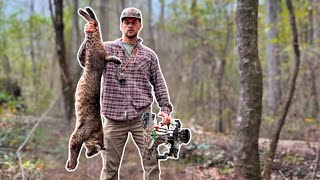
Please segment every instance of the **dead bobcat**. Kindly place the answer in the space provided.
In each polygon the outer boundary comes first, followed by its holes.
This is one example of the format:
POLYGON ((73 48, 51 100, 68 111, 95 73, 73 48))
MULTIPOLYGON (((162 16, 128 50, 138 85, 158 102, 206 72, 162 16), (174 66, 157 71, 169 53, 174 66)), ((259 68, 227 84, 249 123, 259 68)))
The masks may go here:
MULTIPOLYGON (((85 48, 86 52, 84 72, 78 83, 75 95, 75 107, 77 120, 75 129, 70 138, 69 145, 69 157, 65 168, 69 171, 75 170, 78 163, 79 154, 82 148, 83 143, 85 143, 87 159, 88 158, 98 154, 100 150, 104 149, 102 125, 100 110, 100 93, 101 77, 104 69, 107 62, 113 62, 117 64, 122 64, 118 57, 111 56, 107 57, 105 47, 103 46, 100 30, 92 33, 86 33, 86 41, 85 48)), ((94 21, 96 26, 99 27, 99 23, 92 9, 87 6, 86 11, 79 9, 78 12, 82 17, 88 21, 94 21)))

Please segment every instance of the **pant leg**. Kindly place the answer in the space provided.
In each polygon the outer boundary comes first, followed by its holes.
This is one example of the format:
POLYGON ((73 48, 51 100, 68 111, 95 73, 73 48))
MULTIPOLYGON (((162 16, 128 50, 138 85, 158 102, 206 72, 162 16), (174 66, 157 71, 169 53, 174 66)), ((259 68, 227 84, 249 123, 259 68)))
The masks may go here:
POLYGON ((118 176, 119 168, 123 152, 123 149, 126 143, 128 136, 129 129, 128 126, 127 122, 123 122, 106 119, 106 122, 103 129, 104 137, 104 143, 106 150, 101 152, 101 154, 103 158, 103 166, 100 179, 103 180, 117 180, 118 176))
POLYGON ((138 147, 140 152, 140 156, 143 162, 144 174, 144 176, 145 180, 156 180, 160 179, 160 166, 158 161, 154 155, 150 160, 148 160, 142 157, 144 152, 144 141, 143 128, 140 119, 135 119, 137 120, 132 121, 132 125, 130 126, 130 130, 132 134, 132 137, 134 141, 138 147))

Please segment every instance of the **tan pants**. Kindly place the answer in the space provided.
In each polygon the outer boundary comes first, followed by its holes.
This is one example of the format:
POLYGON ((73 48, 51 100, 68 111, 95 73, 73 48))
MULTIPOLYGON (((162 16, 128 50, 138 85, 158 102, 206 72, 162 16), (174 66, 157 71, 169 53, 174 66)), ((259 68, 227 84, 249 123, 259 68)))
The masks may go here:
MULTIPOLYGON (((106 151, 102 151, 103 161, 103 166, 101 174, 101 180, 115 180, 119 179, 119 173, 118 175, 122 155, 124 151, 123 149, 125 145, 129 132, 131 132, 133 140, 137 145, 139 149, 140 153, 140 158, 144 152, 144 144, 143 129, 139 116, 139 118, 131 120, 123 121, 125 122, 107 119, 103 129, 104 133, 104 140, 106 151)), ((160 171, 159 164, 155 156, 151 160, 147 160, 143 159, 144 179, 149 180, 156 180, 160 179, 160 171)))

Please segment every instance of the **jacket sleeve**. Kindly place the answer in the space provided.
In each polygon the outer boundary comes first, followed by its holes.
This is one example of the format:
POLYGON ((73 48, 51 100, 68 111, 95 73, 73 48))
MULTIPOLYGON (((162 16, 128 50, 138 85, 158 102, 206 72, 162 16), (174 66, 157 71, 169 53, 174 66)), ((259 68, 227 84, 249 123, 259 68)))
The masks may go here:
POLYGON ((78 52, 77 57, 80 65, 83 69, 85 66, 85 62, 86 50, 85 46, 86 48, 86 39, 81 45, 78 52))
POLYGON ((159 106, 161 109, 161 111, 167 113, 169 116, 172 111, 172 104, 171 104, 169 95, 166 83, 160 68, 159 62, 157 57, 155 53, 151 53, 151 68, 150 81, 154 89, 155 96, 159 106))

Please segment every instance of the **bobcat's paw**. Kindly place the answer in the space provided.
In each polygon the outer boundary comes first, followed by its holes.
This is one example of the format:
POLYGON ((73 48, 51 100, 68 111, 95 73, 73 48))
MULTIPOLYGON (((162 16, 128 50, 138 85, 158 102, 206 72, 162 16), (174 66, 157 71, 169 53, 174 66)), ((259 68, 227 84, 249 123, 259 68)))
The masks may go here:
POLYGON ((76 161, 68 160, 66 165, 66 169, 69 171, 74 171, 76 169, 78 162, 76 161))

